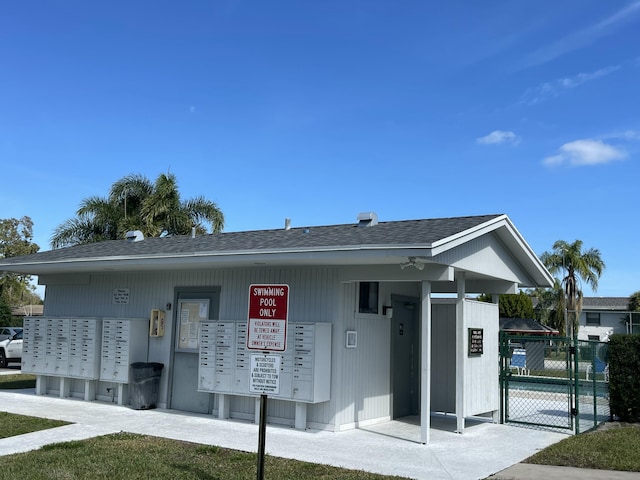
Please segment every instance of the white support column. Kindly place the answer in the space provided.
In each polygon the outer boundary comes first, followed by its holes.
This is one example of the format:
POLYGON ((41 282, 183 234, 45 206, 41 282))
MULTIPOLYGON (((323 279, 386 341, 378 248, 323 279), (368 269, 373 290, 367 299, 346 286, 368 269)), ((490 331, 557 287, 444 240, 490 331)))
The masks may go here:
POLYGON ((423 281, 421 287, 421 329, 420 333, 421 343, 421 385, 420 410, 421 444, 429 444, 430 440, 431 380, 431 335, 432 329, 431 320, 432 316, 431 307, 431 283, 428 281, 423 281))
POLYGON ((465 352, 464 345, 465 341, 464 330, 464 309, 465 287, 465 275, 463 271, 456 274, 457 288, 456 319, 456 405, 457 433, 463 433, 465 425, 464 414, 464 374, 465 352))
POLYGON ((66 398, 70 397, 70 393, 71 379, 69 378, 64 377, 60 377, 59 382, 60 387, 59 388, 59 397, 62 398, 66 398))
POLYGON ((37 395, 45 395, 46 393, 46 377, 45 377, 41 375, 37 375, 36 378, 36 386, 35 391, 37 395))
POLYGON ((230 416, 230 399, 228 395, 224 394, 218 394, 218 419, 228 419, 230 416))
POLYGON ((300 402, 296 402, 295 407, 295 417, 294 424, 296 429, 301 430, 306 430, 307 422, 307 404, 300 402))
POLYGON ((84 392, 84 400, 87 401, 91 401, 95 400, 96 396, 96 384, 97 382, 93 380, 85 380, 84 385, 85 383, 84 392))
MULTIPOLYGON (((492 413, 492 417, 493 423, 498 424, 500 421, 500 410, 494 410, 492 413)), ((496 294, 492 294, 492 303, 497 304, 499 304, 499 299, 500 295, 496 294)))

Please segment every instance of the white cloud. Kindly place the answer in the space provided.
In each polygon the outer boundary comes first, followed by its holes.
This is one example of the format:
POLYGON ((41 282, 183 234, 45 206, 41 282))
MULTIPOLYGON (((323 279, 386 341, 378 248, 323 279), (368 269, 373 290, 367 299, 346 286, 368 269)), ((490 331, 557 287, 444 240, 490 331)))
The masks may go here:
POLYGON ((592 72, 583 72, 570 77, 559 78, 551 82, 546 82, 535 87, 528 89, 521 97, 519 104, 534 105, 543 101, 559 96, 562 92, 579 86, 585 83, 608 75, 620 69, 621 65, 614 65, 605 67, 592 72))
POLYGON ((633 141, 640 141, 640 130, 627 130, 615 132, 600 136, 598 138, 605 140, 609 139, 613 139, 632 142, 633 141))
POLYGON ((559 153, 548 157, 543 160, 543 164, 547 166, 557 166, 567 164, 570 166, 587 166, 605 164, 626 158, 627 154, 622 150, 599 140, 587 139, 582 139, 566 143, 559 148, 559 153))
POLYGON ((498 144, 509 143, 513 145, 517 145, 520 143, 520 139, 514 132, 508 131, 499 130, 495 130, 487 135, 483 137, 477 138, 476 141, 479 144, 483 144, 487 145, 492 144, 498 144))
POLYGON ((541 48, 526 57, 523 66, 524 68, 536 66, 544 64, 568 53, 588 46, 594 43, 600 38, 614 33, 620 28, 633 19, 635 15, 640 14, 640 0, 627 5, 610 16, 595 24, 572 33, 551 44, 541 48))

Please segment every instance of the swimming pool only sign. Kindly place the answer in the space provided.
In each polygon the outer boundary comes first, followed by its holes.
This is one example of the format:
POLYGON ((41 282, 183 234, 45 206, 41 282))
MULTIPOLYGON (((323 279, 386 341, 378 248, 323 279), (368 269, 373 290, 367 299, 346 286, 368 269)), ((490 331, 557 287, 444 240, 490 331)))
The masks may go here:
POLYGON ((249 311, 247 339, 247 350, 282 352, 286 351, 286 335, 288 316, 289 286, 282 284, 250 285, 249 294, 249 311))

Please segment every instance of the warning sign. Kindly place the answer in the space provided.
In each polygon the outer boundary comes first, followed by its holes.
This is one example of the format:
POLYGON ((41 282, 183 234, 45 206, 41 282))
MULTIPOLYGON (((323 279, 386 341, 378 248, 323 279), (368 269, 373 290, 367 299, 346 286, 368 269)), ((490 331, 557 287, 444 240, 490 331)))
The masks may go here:
POLYGON ((286 348, 286 334, 288 315, 289 285, 251 285, 249 292, 249 311, 247 339, 247 349, 252 350, 285 352, 286 348))
POLYGON ((280 355, 259 355, 255 354, 251 356, 250 385, 250 393, 272 394, 279 395, 279 378, 281 359, 280 355))

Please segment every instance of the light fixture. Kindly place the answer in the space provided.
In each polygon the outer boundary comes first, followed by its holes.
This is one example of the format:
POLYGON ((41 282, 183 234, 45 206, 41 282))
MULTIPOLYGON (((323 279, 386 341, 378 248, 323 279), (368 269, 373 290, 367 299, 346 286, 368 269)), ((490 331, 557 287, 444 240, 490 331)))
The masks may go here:
POLYGON ((408 257, 408 261, 404 263, 400 264, 401 269, 404 269, 408 267, 414 267, 419 270, 423 270, 424 268, 424 264, 422 260, 416 257, 410 256, 412 257, 408 257))

